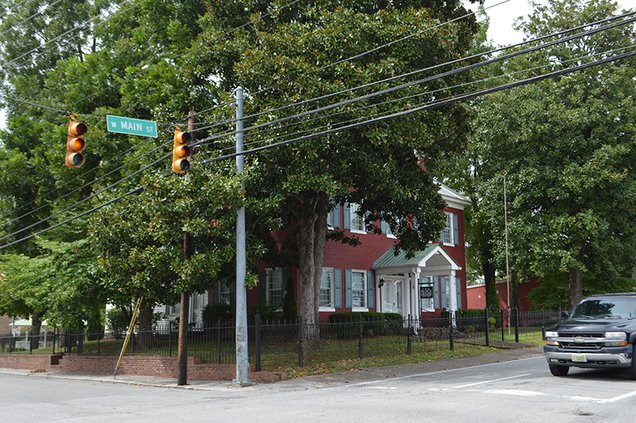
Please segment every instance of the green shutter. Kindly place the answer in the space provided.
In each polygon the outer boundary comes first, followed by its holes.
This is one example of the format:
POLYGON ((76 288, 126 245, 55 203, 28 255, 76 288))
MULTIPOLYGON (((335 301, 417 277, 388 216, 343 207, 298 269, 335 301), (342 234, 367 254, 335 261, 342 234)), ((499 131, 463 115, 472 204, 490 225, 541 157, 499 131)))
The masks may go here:
POLYGON ((458 226, 458 215, 454 213, 452 215, 451 213, 453 228, 453 241, 455 246, 459 246, 458 226))
POLYGON ((345 307, 351 309, 352 307, 352 273, 351 269, 346 269, 345 272, 345 307))
POLYGON ((449 299, 447 293, 448 288, 449 280, 448 276, 440 276, 440 278, 441 284, 440 282, 442 309, 448 309, 449 307, 449 299))
POLYGON ((334 208, 332 212, 333 218, 333 227, 335 228, 339 228, 341 227, 340 216, 340 212, 341 208, 339 203, 337 203, 334 208))
POLYGON ((291 273, 289 268, 283 268, 281 269, 282 275, 282 279, 283 297, 283 301, 284 303, 284 299, 287 292, 288 280, 290 277, 291 273))
POLYGON ((267 300, 266 289, 267 291, 267 272, 265 271, 261 271, 263 272, 259 272, 259 294, 260 304, 266 304, 267 300))
POLYGON ((440 280, 439 276, 435 275, 433 277, 433 292, 434 296, 433 300, 433 305, 434 309, 439 309, 440 285, 440 280))
POLYGON ((462 309, 461 294, 461 280, 459 277, 455 277, 456 287, 456 297, 457 309, 462 309))
POLYGON ((350 229, 351 220, 350 213, 350 204, 347 202, 345 202, 344 207, 343 228, 346 229, 350 229))
POLYGON ((334 269, 334 308, 342 308, 342 269, 334 269))
POLYGON ((375 273, 372 269, 367 272, 367 308, 375 308, 375 273))

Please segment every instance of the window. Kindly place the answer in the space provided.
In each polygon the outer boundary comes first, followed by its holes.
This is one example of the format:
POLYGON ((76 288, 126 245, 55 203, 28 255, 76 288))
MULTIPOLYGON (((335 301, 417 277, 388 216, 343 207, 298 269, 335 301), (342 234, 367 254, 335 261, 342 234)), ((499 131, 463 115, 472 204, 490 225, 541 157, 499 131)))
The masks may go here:
POLYGON ((358 204, 354 203, 350 203, 350 228, 352 232, 359 232, 366 233, 365 228, 364 217, 358 213, 360 208, 358 204))
POLYGON ((231 304, 231 281, 228 279, 224 279, 220 281, 219 282, 219 302, 222 303, 227 304, 231 304))
POLYGON ((319 304, 320 308, 334 308, 334 268, 322 268, 321 284, 320 289, 320 300, 319 304))
POLYGON ((280 267, 276 269, 267 269, 267 304, 273 306, 282 307, 283 303, 284 291, 284 285, 282 269, 280 267))
POLYGON ((352 308, 367 308, 366 297, 366 272, 362 271, 357 271, 353 270, 351 274, 352 280, 352 308))
POLYGON ((422 311, 434 311, 434 297, 433 276, 425 276, 419 279, 420 297, 420 306, 422 311))
POLYGON ((455 228, 453 227, 454 223, 454 219, 452 218, 452 214, 446 212, 446 226, 442 231, 440 237, 440 241, 444 244, 454 245, 454 232, 455 228))

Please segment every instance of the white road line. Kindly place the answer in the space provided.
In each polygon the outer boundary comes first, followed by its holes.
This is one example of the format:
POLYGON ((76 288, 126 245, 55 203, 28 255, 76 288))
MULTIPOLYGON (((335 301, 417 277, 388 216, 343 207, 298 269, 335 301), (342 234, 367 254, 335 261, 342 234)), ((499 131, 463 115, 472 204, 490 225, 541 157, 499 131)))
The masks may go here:
POLYGON ((620 401, 631 397, 636 396, 636 391, 632 391, 618 396, 603 400, 598 401, 602 404, 607 403, 611 403, 620 401))
POLYGON ((491 383, 507 380, 513 379, 526 376, 531 376, 527 373, 525 374, 521 374, 513 376, 489 380, 477 382, 461 385, 445 388, 429 388, 430 391, 434 391, 443 392, 451 390, 455 390, 470 387, 491 383))
MULTIPOLYGON (((383 378, 375 380, 350 384, 346 385, 348 387, 355 387, 387 382, 411 379, 426 376, 454 372, 463 371, 476 368, 490 366, 500 366, 506 363, 514 363, 529 360, 545 359, 543 355, 530 357, 499 362, 481 364, 451 369, 447 369, 436 371, 421 373, 389 378, 383 378)), ((337 387, 329 388, 324 389, 332 389, 337 387)))

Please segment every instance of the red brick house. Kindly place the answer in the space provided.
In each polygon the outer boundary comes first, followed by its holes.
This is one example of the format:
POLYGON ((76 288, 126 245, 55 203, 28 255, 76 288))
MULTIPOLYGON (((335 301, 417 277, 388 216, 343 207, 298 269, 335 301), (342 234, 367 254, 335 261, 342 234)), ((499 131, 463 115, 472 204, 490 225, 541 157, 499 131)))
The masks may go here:
MULTIPOLYGON (((346 235, 354 235, 361 241, 356 247, 333 241, 326 242, 320 296, 320 320, 325 321, 331 313, 346 311, 370 311, 399 313, 405 317, 436 316, 444 309, 466 308, 466 288, 463 210, 470 203, 467 198, 445 186, 441 185, 439 191, 446 203, 447 224, 438 241, 430 244, 422 251, 417 252, 413 258, 407 258, 403 252, 395 256, 393 249, 396 239, 390 232, 389 226, 383 222, 380 226, 382 234, 366 233, 363 219, 355 212, 357 204, 346 204, 335 208, 328 216, 329 227, 344 229, 346 235)), ((247 292, 248 309, 261 303, 282 309, 287 284, 290 277, 299 292, 298 268, 267 268, 260 274, 258 287, 247 292)), ((200 312, 207 303, 220 302, 231 304, 234 300, 233 280, 222 280, 206 295, 194 295, 191 300, 191 321, 201 323, 200 312)), ((164 308, 170 317, 178 316, 178 306, 170 306, 164 308)), ((165 311, 163 306, 155 311, 165 311)))
MULTIPOLYGON (((446 201, 447 226, 440 235, 439 242, 432 243, 413 257, 407 259, 404 253, 395 255, 393 249, 396 239, 390 232, 389 226, 383 222, 380 226, 382 234, 366 233, 363 220, 356 212, 356 204, 346 204, 335 208, 328 217, 328 223, 331 227, 343 229, 347 235, 354 235, 361 241, 356 247, 329 240, 325 245, 322 280, 320 292, 320 320, 325 321, 330 313, 345 311, 371 311, 401 313, 404 317, 437 314, 443 309, 461 308, 466 302, 465 251, 464 242, 463 209, 470 204, 465 197, 442 185, 439 192, 446 201)), ((297 269, 286 269, 276 268, 262 273, 258 288, 248 292, 248 304, 265 304, 282 306, 286 283, 289 277, 299 286, 297 269)), ((229 286, 224 297, 228 298, 229 286)), ((220 297, 212 295, 212 299, 220 297)))

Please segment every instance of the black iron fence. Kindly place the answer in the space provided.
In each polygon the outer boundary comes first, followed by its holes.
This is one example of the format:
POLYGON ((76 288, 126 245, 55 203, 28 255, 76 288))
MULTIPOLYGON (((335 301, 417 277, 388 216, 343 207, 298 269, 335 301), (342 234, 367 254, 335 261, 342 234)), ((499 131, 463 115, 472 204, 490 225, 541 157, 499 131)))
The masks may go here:
MULTIPOLYGON (((439 351, 478 346, 499 346, 503 343, 523 343, 538 344, 542 341, 544 328, 561 319, 560 311, 521 312, 513 310, 462 310, 453 315, 444 312, 440 318, 368 321, 361 318, 358 322, 304 324, 297 322, 262 322, 258 316, 248 325, 249 361, 259 370, 274 370, 283 368, 374 357, 432 354, 439 351)), ((0 336, 0 354, 44 354, 71 353, 89 355, 119 355, 124 343, 125 333, 104 333, 96 334, 51 332, 38 335, 0 336)), ((190 327, 188 331, 188 355, 197 357, 203 362, 224 364, 235 362, 235 326, 229 322, 219 322, 211 327, 190 327)), ((151 331, 135 331, 131 336, 126 355, 177 356, 178 328, 174 325, 163 325, 151 331)))

